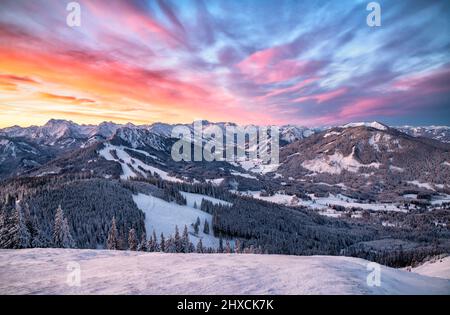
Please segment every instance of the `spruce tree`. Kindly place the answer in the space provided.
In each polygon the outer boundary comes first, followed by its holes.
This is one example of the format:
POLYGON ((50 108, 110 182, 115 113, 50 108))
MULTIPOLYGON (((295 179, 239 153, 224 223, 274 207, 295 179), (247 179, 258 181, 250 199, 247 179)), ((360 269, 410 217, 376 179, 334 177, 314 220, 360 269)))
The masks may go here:
POLYGON ((166 252, 165 244, 166 244, 165 238, 163 233, 161 233, 160 240, 160 251, 162 252, 166 252))
POLYGON ((175 229, 175 235, 173 241, 175 248, 175 252, 180 253, 183 251, 183 245, 182 240, 179 233, 178 227, 176 224, 175 229))
POLYGON ((185 253, 189 253, 190 249, 190 243, 188 231, 186 224, 183 231, 182 240, 182 250, 181 252, 185 253))
POLYGON ((197 244, 196 251, 198 253, 203 253, 204 251, 203 247, 202 240, 200 239, 197 244))
POLYGON ((160 243, 159 245, 155 230, 153 230, 153 234, 152 234, 154 249, 153 251, 156 252, 160 251, 160 243))
POLYGON ((177 247, 175 239, 171 236, 166 240, 165 245, 165 251, 168 253, 177 253, 177 247))
POLYGON ((199 227, 201 223, 200 220, 200 219, 198 216, 197 219, 194 225, 194 230, 196 235, 198 235, 199 231, 199 227))
POLYGON ((53 246, 57 248, 70 248, 74 247, 74 242, 72 237, 70 231, 67 219, 64 216, 63 211, 60 204, 56 211, 55 218, 53 236, 53 246))
POLYGON ((235 242, 235 253, 239 254, 240 252, 241 254, 241 243, 239 239, 238 238, 235 242))
POLYGON ((27 229, 28 229, 30 236, 30 247, 34 248, 38 248, 43 246, 43 243, 41 237, 40 229, 38 225, 36 217, 31 215, 30 210, 28 203, 25 204, 25 205, 23 214, 27 229))
POLYGON ((223 253, 223 239, 221 235, 219 237, 219 246, 218 251, 219 253, 223 253))
POLYGON ((4 227, 2 228, 0 240, 0 248, 11 248, 15 249, 26 248, 30 247, 31 243, 31 236, 26 225, 25 220, 22 209, 19 202, 18 200, 15 205, 15 208, 10 218, 4 218, 4 227))
POLYGON ((107 243, 107 249, 112 250, 117 250, 120 248, 119 245, 119 240, 115 217, 113 217, 112 220, 111 227, 108 234, 107 243))
POLYGON ((135 229, 133 229, 133 228, 129 230, 128 239, 128 249, 132 251, 136 251, 137 249, 138 244, 137 242, 137 238, 136 234, 135 229))
POLYGON ((146 234, 147 233, 143 232, 141 237, 141 241, 138 246, 137 250, 140 251, 148 251, 147 245, 147 241, 146 234))
POLYGON ((209 224, 207 220, 205 219, 204 223, 204 227, 203 231, 205 234, 209 234, 209 224))
POLYGON ((151 252, 155 252, 155 242, 153 236, 150 236, 150 237, 147 242, 147 251, 151 252))
POLYGON ((224 251, 224 253, 229 253, 227 254, 231 253, 231 247, 229 242, 227 239, 224 251))

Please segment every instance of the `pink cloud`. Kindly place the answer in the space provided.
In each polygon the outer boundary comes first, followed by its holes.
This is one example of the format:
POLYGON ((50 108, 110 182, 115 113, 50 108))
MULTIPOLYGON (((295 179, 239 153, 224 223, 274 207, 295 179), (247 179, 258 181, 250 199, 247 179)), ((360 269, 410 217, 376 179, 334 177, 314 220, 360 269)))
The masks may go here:
POLYGON ((84 3, 94 15, 116 25, 115 29, 139 34, 141 36, 146 36, 150 34, 155 34, 160 41, 172 47, 176 46, 177 44, 184 43, 182 37, 169 30, 143 11, 141 11, 131 4, 124 1, 110 1, 106 2, 100 1, 88 1, 84 3), (120 15, 116 13, 120 11, 120 15))
POLYGON ((238 64, 238 68, 247 69, 255 68, 258 69, 266 67, 280 57, 280 51, 275 47, 269 48, 264 50, 258 51, 254 53, 248 57, 238 64))
POLYGON ((308 76, 313 74, 322 65, 318 62, 314 61, 302 61, 294 59, 285 59, 284 56, 285 52, 283 46, 278 46, 256 52, 246 58, 236 65, 237 69, 247 78, 258 84, 263 84, 278 83, 290 80, 300 76, 308 76))
POLYGON ((348 88, 342 88, 331 91, 323 93, 315 94, 297 98, 292 101, 294 103, 303 102, 311 100, 313 100, 319 104, 334 99, 343 95, 348 91, 348 88))
POLYGON ((365 98, 357 100, 350 104, 343 107, 340 111, 337 116, 340 121, 350 121, 356 118, 361 118, 373 116, 385 116, 397 114, 401 113, 405 111, 405 109, 400 107, 394 107, 392 97, 387 98, 365 98))
POLYGON ((450 67, 446 67, 424 73, 419 74, 415 74, 409 75, 398 80, 394 82, 393 87, 395 90, 406 91, 413 90, 418 94, 424 94, 449 91, 450 89, 450 67))
POLYGON ((306 79, 301 81, 296 84, 289 87, 276 89, 276 88, 271 89, 271 91, 258 99, 263 100, 271 97, 278 96, 283 94, 290 93, 298 92, 304 88, 305 87, 317 81, 320 78, 309 78, 311 79, 306 79))

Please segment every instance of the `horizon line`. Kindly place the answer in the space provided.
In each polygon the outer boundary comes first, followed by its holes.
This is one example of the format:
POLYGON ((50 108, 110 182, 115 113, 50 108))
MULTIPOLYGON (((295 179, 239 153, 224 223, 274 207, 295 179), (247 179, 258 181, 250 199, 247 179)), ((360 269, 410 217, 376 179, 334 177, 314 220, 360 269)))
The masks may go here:
POLYGON ((0 126, 0 130, 2 130, 16 127, 25 129, 35 127, 42 127, 53 121, 59 121, 71 123, 80 126, 98 126, 105 123, 111 123, 117 125, 124 126, 131 125, 137 127, 150 126, 158 124, 163 124, 171 126, 182 125, 190 125, 198 121, 206 122, 210 124, 233 124, 237 126, 273 126, 284 127, 291 126, 312 129, 316 128, 339 127, 355 123, 372 123, 376 122, 389 127, 411 127, 418 128, 423 127, 446 128, 450 128, 450 125, 441 125, 431 124, 427 125, 405 124, 389 124, 380 120, 357 120, 340 123, 323 125, 309 126, 295 123, 279 124, 241 124, 231 121, 213 121, 206 119, 197 119, 190 122, 177 122, 173 123, 158 121, 141 124, 137 124, 131 121, 122 123, 111 120, 106 120, 95 123, 88 123, 78 122, 71 119, 55 118, 51 118, 44 123, 39 125, 34 124, 26 125, 15 124, 3 127, 0 126))

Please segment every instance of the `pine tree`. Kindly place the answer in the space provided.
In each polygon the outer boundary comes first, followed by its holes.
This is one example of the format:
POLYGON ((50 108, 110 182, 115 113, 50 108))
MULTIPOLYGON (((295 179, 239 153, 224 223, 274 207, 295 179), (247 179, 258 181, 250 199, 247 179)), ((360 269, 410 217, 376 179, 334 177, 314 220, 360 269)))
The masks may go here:
POLYGON ((74 242, 72 237, 70 231, 67 219, 64 218, 64 214, 62 209, 60 205, 56 211, 55 218, 53 236, 53 246, 57 248, 70 248, 74 247, 74 242))
POLYGON ((124 230, 120 230, 118 234, 118 248, 119 250, 123 250, 127 249, 126 232, 124 230))
POLYGON ((153 237, 154 236, 150 236, 149 240, 147 242, 147 249, 149 252, 153 252, 157 251, 155 249, 155 243, 156 243, 153 237))
POLYGON ((30 247, 31 241, 31 236, 26 225, 22 209, 18 200, 15 205, 15 208, 10 218, 4 218, 4 227, 2 228, 0 240, 0 248, 12 248, 17 249, 30 247))
POLYGON ((230 254, 231 252, 231 247, 229 242, 227 239, 224 251, 224 253, 226 253, 230 254))
POLYGON ((175 252, 180 253, 183 251, 183 245, 182 240, 179 233, 178 227, 176 224, 175 229, 175 235, 173 240, 175 248, 175 252))
POLYGON ((205 218, 204 224, 204 228, 203 232, 206 234, 209 234, 209 224, 207 220, 205 218))
POLYGON ((5 214, 4 210, 0 208, 0 229, 1 229, 6 225, 6 221, 5 214))
POLYGON ((235 253, 237 254, 241 253, 241 243, 239 239, 238 238, 235 242, 235 253))
POLYGON ((198 216, 197 219, 194 225, 194 230, 196 235, 198 235, 199 231, 199 227, 201 223, 200 220, 200 219, 198 216))
POLYGON ((154 249, 153 251, 156 252, 160 251, 160 246, 158 242, 155 230, 153 230, 153 234, 152 234, 154 249))
POLYGON ((137 239, 135 229, 134 230, 133 228, 129 230, 128 239, 128 249, 132 251, 136 251, 137 249, 138 244, 137 243, 137 239))
POLYGON ((197 244, 196 251, 198 253, 203 253, 204 251, 203 247, 202 240, 200 239, 197 244))
POLYGON ((161 233, 160 240, 160 248, 161 252, 166 252, 165 245, 166 243, 165 238, 163 233, 161 233))
POLYGON ((177 248, 175 239, 172 237, 170 237, 166 240, 165 245, 165 252, 170 253, 177 253, 177 248))
POLYGON ((192 242, 189 242, 188 251, 188 253, 194 253, 196 250, 196 248, 192 242))
POLYGON ((141 241, 138 246, 137 250, 140 251, 148 251, 147 245, 147 241, 146 234, 147 233, 143 232, 141 237, 141 241))
POLYGON ((219 237, 219 247, 218 249, 219 253, 223 253, 223 239, 221 235, 219 237))
POLYGON ((185 253, 189 253, 190 249, 189 247, 190 243, 188 231, 186 224, 183 231, 182 240, 182 248, 181 252, 185 253))
POLYGON ((107 249, 112 250, 117 250, 120 248, 119 243, 118 232, 117 230, 115 217, 113 217, 112 220, 111 227, 108 234, 107 243, 107 249))
POLYGON ((37 220, 35 216, 31 216, 30 209, 28 203, 26 203, 24 209, 24 219, 28 230, 30 235, 30 247, 34 248, 38 248, 43 246, 43 243, 41 237, 40 229, 38 225, 37 220))

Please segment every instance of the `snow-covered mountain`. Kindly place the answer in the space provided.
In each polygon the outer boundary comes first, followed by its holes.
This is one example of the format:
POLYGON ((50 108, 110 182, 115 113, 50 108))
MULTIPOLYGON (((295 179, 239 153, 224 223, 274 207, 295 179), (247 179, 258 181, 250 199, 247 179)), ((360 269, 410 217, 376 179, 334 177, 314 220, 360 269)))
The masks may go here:
MULTIPOLYGON (((161 123, 138 126, 131 124, 122 125, 111 122, 104 122, 97 125, 80 125, 70 121, 52 119, 42 126, 21 127, 16 126, 0 129, 0 172, 0 178, 32 169, 54 159, 84 148, 106 141, 119 145, 123 145, 135 149, 139 147, 144 150, 165 152, 166 156, 160 159, 170 158, 166 155, 170 152, 170 146, 174 143, 170 139, 172 130, 176 125, 161 123), (30 145, 33 149, 29 149, 25 147, 30 145)), ((306 128, 293 126, 282 126, 280 130, 283 143, 289 143, 310 136, 314 131, 306 128)), ((224 122, 214 123, 207 121, 202 121, 203 132, 207 132, 218 126, 225 133, 226 126, 236 126, 235 124, 224 122)), ((195 124, 182 124, 193 132, 195 124)))
MULTIPOLYGON (((16 126, 0 129, 0 136, 4 137, 19 138, 25 138, 49 145, 58 145, 58 141, 70 139, 80 140, 81 139, 88 139, 97 136, 107 139, 113 136, 117 130, 123 127, 127 127, 131 129, 145 129, 164 137, 170 137, 172 129, 176 126, 185 126, 193 130, 193 124, 176 124, 158 123, 137 126, 130 123, 124 125, 111 122, 103 122, 98 125, 81 125, 71 121, 56 119, 52 119, 42 126, 36 126, 24 127, 16 126)), ((400 126, 395 128, 411 136, 430 138, 444 142, 450 142, 450 127, 444 126, 430 126, 422 127, 400 126)), ((335 127, 317 127, 311 128, 295 125, 283 125, 278 127, 280 128, 280 139, 288 144, 298 140, 306 138, 314 134, 335 127)), ((382 130, 387 130, 388 126, 379 122, 352 122, 338 127, 344 128, 364 126, 382 130)), ((214 126, 218 126, 224 131, 227 126, 237 126, 236 124, 228 122, 219 122, 215 123, 204 120, 202 123, 205 131, 214 126)))
POLYGON ((71 121, 51 119, 45 125, 41 126, 20 127, 16 126, 0 129, 0 136, 15 138, 23 138, 34 141, 40 144, 55 146, 71 145, 73 143, 88 139, 95 136, 99 136, 106 139, 112 136, 121 125, 110 122, 104 122, 97 125, 80 125, 71 121))
MULTIPOLYGON (((110 139, 121 128, 125 127, 132 129, 146 130, 166 138, 171 136, 172 129, 176 126, 186 126, 193 131, 195 124, 176 124, 156 123, 149 125, 143 125, 137 126, 130 123, 124 125, 111 122, 103 122, 98 125, 80 125, 71 121, 52 119, 42 126, 36 126, 24 127, 16 126, 0 129, 0 137, 19 138, 23 138, 42 144, 53 146, 60 146, 76 144, 81 145, 79 144, 93 138, 110 139)), ((280 126, 280 131, 281 139, 289 143, 309 136, 316 132, 318 128, 312 129, 291 125, 280 126)), ((224 132, 227 126, 237 126, 236 124, 225 122, 212 123, 206 120, 202 122, 203 130, 206 132, 213 127, 218 126, 224 132)))
POLYGON ((21 173, 23 171, 38 167, 56 156, 53 151, 35 143, 19 138, 0 138, 0 177, 8 175, 13 175, 17 173, 21 173))
POLYGON ((288 143, 291 143, 298 140, 306 138, 321 130, 318 128, 310 128, 292 125, 285 125, 280 127, 280 139, 288 143))
POLYGON ((399 126, 395 128, 409 135, 416 137, 422 137, 429 138, 443 142, 450 143, 450 126, 425 126, 421 127, 405 126, 399 126))
POLYGON ((370 262, 359 258, 324 256, 300 256, 233 254, 174 254, 92 250, 48 249, 27 249, 23 250, 0 250, 0 294, 177 294, 258 294, 288 294, 292 295, 311 294, 339 294, 343 295, 356 294, 384 295, 411 294, 450 294, 450 280, 442 278, 425 276, 412 272, 380 266, 380 283, 370 273, 375 271, 370 262), (72 262, 77 262, 82 269, 82 275, 79 287, 67 285, 67 266, 77 267, 72 262))
POLYGON ((280 154, 280 165, 276 171, 275 179, 287 182, 299 190, 312 183, 321 183, 337 187, 340 191, 352 192, 367 194, 365 198, 374 194, 390 199, 397 195, 401 196, 403 191, 410 189, 413 191, 422 190, 430 192, 448 192, 450 188, 450 145, 426 138, 415 138, 383 125, 356 125, 332 128, 302 140, 297 141, 282 148, 280 154))
MULTIPOLYGON (((176 174, 196 180, 200 179, 221 182, 228 176, 236 178, 240 181, 257 181, 258 176, 272 175, 279 178, 280 183, 289 178, 322 182, 361 185, 365 181, 364 186, 370 187, 381 182, 390 182, 394 178, 433 190, 448 189, 449 167, 450 161, 448 144, 419 137, 413 137, 378 122, 366 122, 350 123, 339 127, 321 128, 308 128, 291 125, 280 126, 280 142, 282 146, 279 165, 264 166, 258 161, 236 161, 236 163, 173 163, 170 154, 171 147, 175 140, 170 138, 172 129, 175 125, 156 123, 151 125, 137 126, 131 124, 121 125, 110 122, 105 122, 98 125, 79 125, 70 121, 58 120, 51 120, 42 127, 33 126, 28 128, 12 127, 0 130, 0 161, 4 161, 0 172, 0 176, 15 174, 32 169, 52 160, 95 145, 107 142, 132 160, 141 162, 144 169, 158 167, 162 172, 176 174), (133 149, 130 153, 123 148, 133 149), (32 146, 31 150, 25 146, 32 146)), ((227 122, 213 123, 203 120, 202 125, 205 132, 217 127, 225 131, 226 126, 237 126, 227 122)), ((47 166, 44 172, 54 172, 66 169, 67 159, 57 161, 57 170, 47 166)), ((123 169, 129 169, 126 163, 122 163, 119 159, 111 158, 111 160, 121 163, 123 169)), ((143 171, 136 170, 128 173, 137 175, 143 171)), ((194 124, 184 125, 193 131, 194 124)), ((81 169, 92 169, 92 165, 81 169)))
POLYGON ((380 130, 387 130, 388 128, 388 126, 376 121, 372 122, 361 122, 349 123, 342 126, 340 127, 345 128, 358 127, 363 126, 372 128, 380 130))

